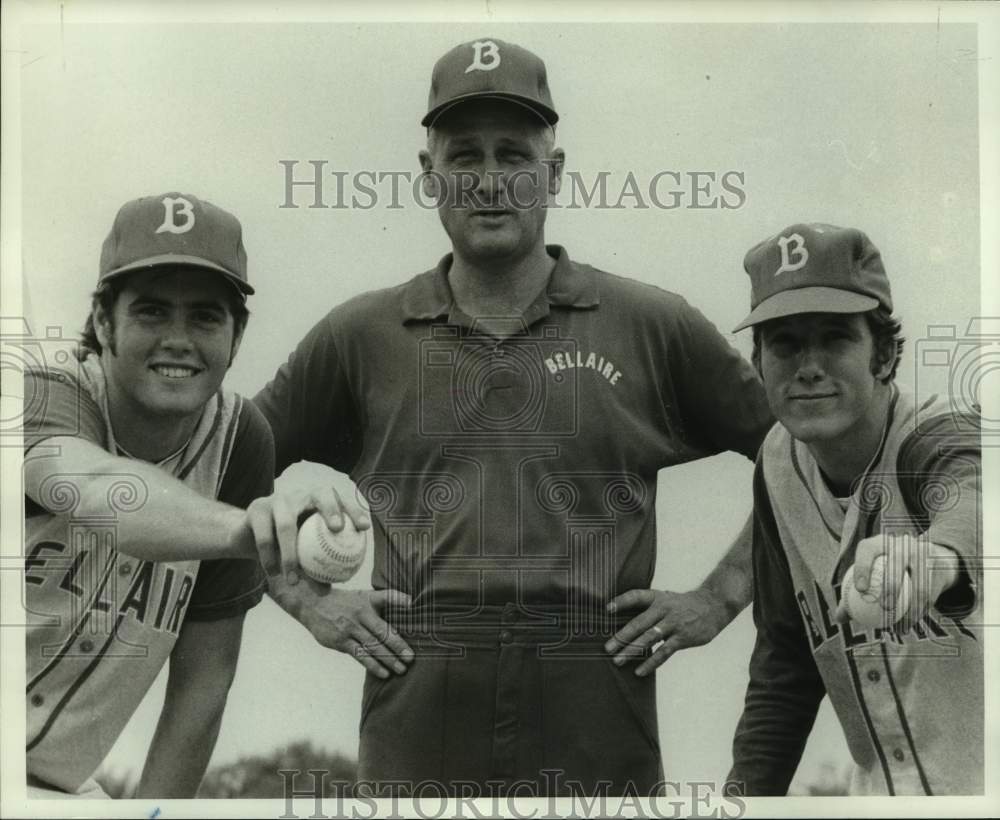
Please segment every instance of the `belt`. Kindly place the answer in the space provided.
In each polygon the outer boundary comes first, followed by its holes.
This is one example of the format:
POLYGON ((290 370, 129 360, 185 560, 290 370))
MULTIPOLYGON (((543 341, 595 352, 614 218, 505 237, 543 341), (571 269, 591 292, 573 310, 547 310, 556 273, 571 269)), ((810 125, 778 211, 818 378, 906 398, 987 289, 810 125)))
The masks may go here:
POLYGON ((542 654, 577 654, 606 656, 603 645, 631 619, 630 615, 611 613, 595 618, 591 609, 583 616, 566 607, 536 606, 511 602, 504 605, 484 605, 468 609, 454 605, 412 608, 395 608, 385 613, 386 619, 417 652, 439 647, 444 655, 454 654, 454 649, 471 648, 485 649, 505 645, 523 645, 539 647, 542 654))

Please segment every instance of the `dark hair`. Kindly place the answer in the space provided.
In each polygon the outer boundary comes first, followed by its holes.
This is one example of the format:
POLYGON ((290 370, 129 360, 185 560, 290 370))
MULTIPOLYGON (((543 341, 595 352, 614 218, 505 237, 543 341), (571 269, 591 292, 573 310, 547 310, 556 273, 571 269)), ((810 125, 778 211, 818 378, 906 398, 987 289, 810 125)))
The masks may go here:
MULTIPOLYGON (((109 348, 112 354, 118 355, 115 346, 113 309, 127 276, 116 278, 99 286, 92 295, 92 306, 81 333, 80 345, 77 351, 77 357, 81 360, 91 353, 100 355, 103 349, 96 332, 93 316, 98 306, 107 318, 110 334, 109 348)), ((234 321, 234 345, 247 324, 249 312, 244 301, 233 288, 231 293, 227 293, 227 304, 234 321)))
POLYGON ((101 284, 92 295, 92 307, 86 318, 81 335, 80 345, 77 351, 77 356, 82 360, 92 353, 98 355, 102 354, 102 346, 98 338, 93 318, 94 313, 98 305, 108 320, 111 331, 111 337, 110 348, 112 353, 116 354, 114 337, 113 308, 118 296, 120 289, 118 281, 101 284))
MULTIPOLYGON (((886 385, 894 380, 901 360, 905 339, 901 334, 902 325, 900 320, 883 307, 879 306, 863 314, 873 338, 873 355, 871 365, 872 373, 876 373, 892 354, 891 349, 895 344, 895 355, 889 375, 879 380, 886 385)), ((760 360, 761 354, 761 337, 764 323, 753 326, 753 347, 751 360, 758 374, 762 377, 760 360)))

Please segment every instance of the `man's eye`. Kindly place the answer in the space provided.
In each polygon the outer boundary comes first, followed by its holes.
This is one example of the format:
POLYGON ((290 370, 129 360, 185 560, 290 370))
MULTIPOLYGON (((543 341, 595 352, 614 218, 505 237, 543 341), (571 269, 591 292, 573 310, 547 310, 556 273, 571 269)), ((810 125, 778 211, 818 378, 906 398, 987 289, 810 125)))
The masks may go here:
POLYGON ((140 316, 146 318, 153 318, 162 316, 164 312, 162 308, 154 305, 144 305, 138 307, 135 312, 140 316))
POLYGON ((204 324, 221 324, 224 320, 222 314, 212 311, 201 311, 193 313, 193 317, 194 321, 204 324))
POLYGON ((776 350, 783 351, 787 351, 791 349, 795 343, 793 337, 781 335, 777 335, 768 339, 767 342, 768 346, 776 350))

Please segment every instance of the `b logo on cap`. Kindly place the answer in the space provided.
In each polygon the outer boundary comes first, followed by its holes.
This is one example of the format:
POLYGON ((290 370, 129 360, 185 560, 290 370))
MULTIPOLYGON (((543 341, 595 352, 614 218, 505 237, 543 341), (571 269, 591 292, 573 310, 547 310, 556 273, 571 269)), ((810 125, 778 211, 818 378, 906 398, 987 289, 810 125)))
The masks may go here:
POLYGON ((464 73, 468 73, 474 70, 489 71, 495 69, 500 65, 501 59, 498 47, 494 41, 476 41, 472 45, 475 52, 472 63, 466 68, 464 73), (490 62, 486 63, 482 61, 484 57, 490 58, 490 62))
POLYGON ((195 217, 192 203, 183 197, 166 197, 162 200, 165 210, 164 223, 156 230, 157 234, 167 232, 178 234, 186 233, 194 227, 195 217), (174 218, 179 215, 184 216, 184 224, 177 224, 174 218))
POLYGON ((796 232, 788 236, 782 236, 778 240, 781 256, 781 264, 773 276, 777 276, 783 273, 799 270, 805 266, 809 258, 809 254, 802 236, 796 232), (796 255, 796 261, 792 262, 791 256, 796 255), (796 244, 790 250, 789 245, 794 242, 796 244))

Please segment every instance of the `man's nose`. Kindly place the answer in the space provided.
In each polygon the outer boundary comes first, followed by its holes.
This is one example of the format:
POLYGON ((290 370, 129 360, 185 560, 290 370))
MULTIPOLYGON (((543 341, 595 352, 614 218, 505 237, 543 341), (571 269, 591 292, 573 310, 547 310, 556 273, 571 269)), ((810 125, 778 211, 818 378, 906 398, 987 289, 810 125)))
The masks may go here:
POLYGON ((815 382, 823 378, 825 374, 825 370, 824 357, 821 351, 811 346, 805 346, 799 354, 796 376, 801 381, 815 382))
POLYGON ((475 193, 481 197, 482 204, 492 204, 497 192, 502 189, 502 169, 495 159, 485 158, 477 173, 475 193))
POLYGON ((172 319, 164 329, 163 335, 161 339, 161 346, 166 349, 184 352, 192 349, 192 343, 189 325, 182 316, 177 316, 172 319))

